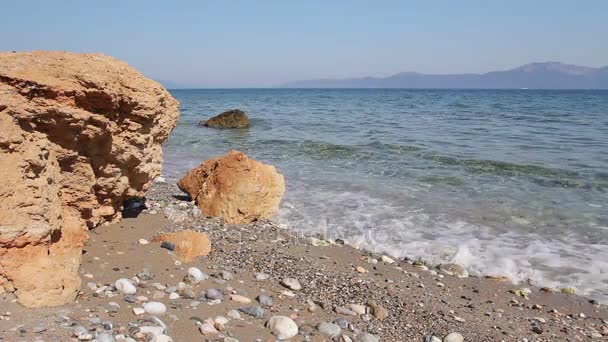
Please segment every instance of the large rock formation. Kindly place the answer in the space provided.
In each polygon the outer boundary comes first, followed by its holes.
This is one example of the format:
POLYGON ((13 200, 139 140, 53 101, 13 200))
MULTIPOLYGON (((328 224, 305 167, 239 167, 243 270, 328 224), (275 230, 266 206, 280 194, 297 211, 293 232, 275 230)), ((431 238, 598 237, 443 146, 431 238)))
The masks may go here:
POLYGON ((199 125, 207 127, 220 128, 249 128, 249 120, 247 115, 242 111, 238 109, 234 109, 222 113, 205 121, 199 122, 199 125))
POLYGON ((146 78, 125 63, 100 54, 81 54, 39 51, 28 53, 0 53, 0 291, 14 291, 22 304, 29 307, 64 304, 74 299, 80 286, 78 271, 83 245, 87 238, 86 230, 105 222, 111 222, 120 218, 120 208, 126 198, 144 195, 151 182, 160 172, 162 157, 161 144, 175 125, 178 117, 178 103, 160 84, 146 78))
POLYGON ((229 223, 247 223, 262 218, 269 218, 278 210, 279 204, 285 191, 285 185, 283 176, 277 172, 273 166, 260 163, 247 157, 243 152, 231 151, 226 156, 208 160, 188 173, 179 181, 178 186, 197 202, 203 213, 209 216, 222 217, 229 223))

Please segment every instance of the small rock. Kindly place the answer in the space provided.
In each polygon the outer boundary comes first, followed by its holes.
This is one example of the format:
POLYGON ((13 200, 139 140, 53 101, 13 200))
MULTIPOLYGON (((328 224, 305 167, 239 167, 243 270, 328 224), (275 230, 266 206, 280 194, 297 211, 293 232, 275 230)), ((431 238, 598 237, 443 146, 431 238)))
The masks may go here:
POLYGON ((222 300, 223 298, 223 293, 220 291, 216 289, 210 289, 205 293, 205 297, 208 299, 215 300, 222 300))
POLYGON ((149 244, 149 241, 145 239, 141 238, 143 239, 139 239, 138 242, 141 245, 145 245, 149 244))
POLYGON ((267 295, 261 294, 256 298, 259 303, 263 306, 272 307, 273 305, 273 301, 272 297, 267 295))
POLYGON ((136 315, 141 315, 145 313, 145 310, 143 308, 139 307, 136 307, 132 309, 133 313, 136 315))
POLYGON ((294 291, 298 291, 302 289, 302 287, 300 283, 297 279, 291 278, 285 278, 281 281, 281 285, 282 285, 294 291))
POLYGON ((338 306, 334 309, 336 313, 344 315, 355 316, 357 315, 357 313, 344 307, 338 306))
POLYGON ((443 340, 438 337, 431 335, 428 335, 424 336, 424 342, 443 342, 441 341, 443 340))
POLYGON ((171 300, 179 299, 180 297, 180 295, 178 293, 174 292, 172 293, 170 293, 169 298, 171 300))
POLYGON ((343 318, 338 318, 333 322, 336 324, 342 329, 347 329, 349 325, 349 321, 343 318))
POLYGON ((265 273, 256 273, 255 275, 255 279, 258 281, 264 281, 268 279, 271 276, 265 273))
POLYGON ((369 333, 364 332, 355 336, 354 342, 379 342, 380 340, 376 336, 369 333))
POLYGON ((366 307, 363 305, 354 304, 350 304, 349 303, 348 308, 354 312, 359 315, 362 315, 366 313, 366 307))
POLYGON ((395 260, 385 255, 382 255, 381 257, 381 261, 388 264, 392 264, 395 263, 395 260))
POLYGON ((462 342, 464 341, 464 337, 459 333, 453 332, 447 335, 443 338, 443 342, 462 342))
POLYGON ((261 306, 257 305, 251 305, 253 306, 248 306, 239 308, 239 312, 240 311, 251 316, 261 319, 264 317, 265 311, 261 306))
POLYGON ((136 288, 128 279, 122 278, 120 279, 119 279, 115 282, 115 286, 117 290, 126 295, 136 294, 137 290, 136 288))
POLYGON ((144 311, 152 315, 161 315, 165 313, 166 311, 166 307, 163 303, 151 301, 145 304, 144 305, 144 311))
POLYGON ((357 266, 356 269, 356 271, 363 274, 369 272, 366 269, 360 266, 357 266))
POLYGON ((388 310, 378 304, 374 301, 369 301, 367 305, 371 308, 371 312, 374 317, 379 320, 385 319, 389 315, 388 310))
POLYGON ((163 241, 160 246, 162 248, 172 251, 175 249, 175 245, 167 241, 163 241))
POLYGON ((290 318, 285 316, 272 316, 266 324, 266 328, 267 327, 272 330, 272 332, 278 340, 283 340, 288 339, 297 335, 298 333, 298 327, 294 321, 290 318))
POLYGON ((236 310, 231 310, 227 312, 226 315, 227 316, 232 319, 241 319, 241 317, 240 313, 236 310))
POLYGON ((206 321, 202 323, 198 323, 199 327, 199 331, 204 335, 215 335, 219 333, 219 332, 215 327, 213 320, 206 320, 206 321))
POLYGON ((333 339, 334 338, 338 337, 341 333, 341 329, 338 325, 333 323, 323 322, 318 325, 317 328, 322 334, 327 336, 333 339))
POLYGON ((208 278, 208 276, 199 269, 195 267, 190 267, 187 272, 187 277, 188 281, 192 284, 197 284, 208 278))
POLYGON ((233 301, 235 301, 240 303, 247 304, 251 303, 251 299, 244 296, 233 294, 235 295, 231 295, 230 298, 233 301))

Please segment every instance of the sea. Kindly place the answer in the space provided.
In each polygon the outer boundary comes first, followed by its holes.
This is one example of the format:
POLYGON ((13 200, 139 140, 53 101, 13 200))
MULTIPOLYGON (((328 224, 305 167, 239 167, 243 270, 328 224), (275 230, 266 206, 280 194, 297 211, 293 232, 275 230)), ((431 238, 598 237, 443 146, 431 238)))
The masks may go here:
POLYGON ((574 287, 578 293, 608 303, 608 91, 523 90, 304 89, 205 89, 201 90, 170 90, 181 103, 181 117, 164 148, 165 156, 163 175, 173 182, 208 158, 222 155, 232 149, 243 151, 256 160, 274 165, 286 178, 286 194, 274 221, 283 227, 304 234, 319 234, 396 258, 423 259, 431 264, 460 263, 475 275, 505 276, 524 286, 574 287), (198 122, 235 107, 244 110, 250 118, 250 129, 222 130, 200 127, 198 122))

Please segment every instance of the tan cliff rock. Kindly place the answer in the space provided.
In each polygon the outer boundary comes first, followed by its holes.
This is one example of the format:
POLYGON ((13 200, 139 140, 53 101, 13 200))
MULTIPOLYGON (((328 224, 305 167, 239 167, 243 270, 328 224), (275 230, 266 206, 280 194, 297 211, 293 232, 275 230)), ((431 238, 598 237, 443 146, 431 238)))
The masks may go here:
POLYGON ((83 245, 87 238, 87 230, 105 222, 112 222, 121 218, 120 209, 126 198, 143 196, 154 178, 160 173, 162 158, 161 145, 175 125, 179 114, 178 103, 160 84, 145 77, 125 63, 104 55, 37 51, 26 53, 0 53, 0 287, 0 291, 14 291, 22 304, 31 307, 65 304, 74 299, 80 286, 78 273, 83 245))
POLYGON ((243 153, 238 151, 230 151, 226 156, 208 160, 196 168, 190 171, 179 181, 178 186, 192 198, 206 215, 210 216, 221 217, 228 223, 247 223, 263 218, 268 218, 277 212, 281 200, 285 191, 284 177, 275 170, 274 166, 264 164, 249 158, 243 153))

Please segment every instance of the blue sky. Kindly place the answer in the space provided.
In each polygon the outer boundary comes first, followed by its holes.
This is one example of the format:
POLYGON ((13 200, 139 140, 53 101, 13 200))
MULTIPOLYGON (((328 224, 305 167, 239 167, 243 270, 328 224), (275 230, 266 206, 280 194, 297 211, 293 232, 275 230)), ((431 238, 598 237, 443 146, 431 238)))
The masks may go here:
POLYGON ((297 79, 385 76, 403 71, 440 73, 482 72, 509 68, 530 62, 550 60, 592 66, 608 65, 608 1, 447 1, 370 1, 293 1, 289 0, 273 1, 111 1, 16 1, 0 0, 0 51, 45 49, 105 53, 126 61, 150 77, 203 87, 243 87, 270 86, 297 79))

